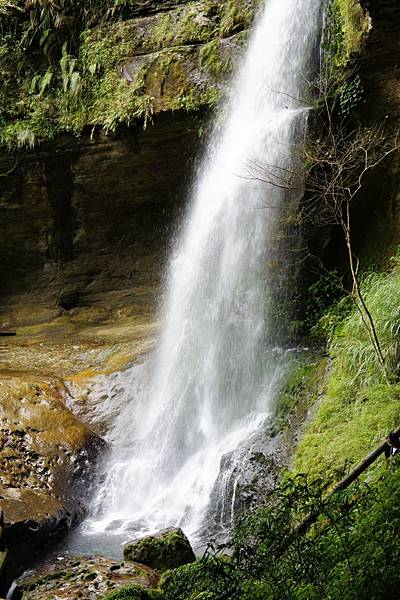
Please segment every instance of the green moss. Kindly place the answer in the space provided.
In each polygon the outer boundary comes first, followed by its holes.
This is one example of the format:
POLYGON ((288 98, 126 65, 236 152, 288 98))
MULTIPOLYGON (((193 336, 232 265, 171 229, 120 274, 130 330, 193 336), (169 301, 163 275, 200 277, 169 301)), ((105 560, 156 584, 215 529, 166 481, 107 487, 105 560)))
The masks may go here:
POLYGON ((305 352, 304 354, 294 359, 289 365, 289 370, 276 397, 275 412, 273 431, 277 433, 288 428, 297 411, 304 413, 314 404, 322 388, 325 375, 327 359, 313 352, 305 352))
POLYGON ((294 460, 294 466, 297 471, 304 472, 332 481, 342 476, 350 464, 357 463, 364 457, 394 428, 400 426, 400 359, 400 271, 397 267, 389 273, 374 274, 365 279, 363 286, 366 302, 372 314, 385 359, 387 371, 393 383, 389 386, 385 381, 367 332, 358 312, 354 309, 344 320, 334 328, 329 347, 332 364, 325 394, 315 416, 310 423, 300 444, 294 460))
POLYGON ((178 46, 211 42, 214 38, 227 37, 250 27, 253 19, 255 10, 259 4, 259 0, 226 0, 222 2, 215 0, 205 0, 201 1, 192 1, 177 10, 159 16, 151 29, 145 42, 145 46, 153 49, 162 49, 168 46, 178 46))
POLYGON ((338 27, 337 35, 340 37, 338 48, 341 51, 335 57, 339 66, 344 66, 348 62, 350 58, 361 52, 363 45, 371 27, 371 20, 368 14, 362 7, 359 0, 334 0, 333 4, 338 27))
POLYGON ((190 89, 176 97, 176 107, 185 110, 189 112, 198 110, 199 106, 208 106, 210 109, 216 106, 221 97, 221 92, 216 89, 205 90, 199 94, 196 89, 190 89))
POLYGON ((85 27, 85 18, 74 22, 68 39, 68 19, 61 8, 51 3, 37 16, 48 24, 53 46, 50 50, 44 37, 40 44, 26 45, 26 39, 36 40, 34 26, 28 11, 13 11, 7 1, 7 19, 3 24, 3 33, 0 39, 0 73, 2 77, 2 88, 0 92, 0 143, 11 147, 32 146, 44 140, 48 140, 65 131, 79 135, 85 126, 100 126, 113 131, 119 124, 139 120, 146 125, 153 112, 181 109, 195 111, 203 107, 213 107, 221 95, 216 81, 231 68, 231 60, 223 55, 221 48, 221 37, 249 26, 257 0, 243 0, 220 2, 213 0, 193 0, 166 13, 151 18, 148 25, 140 20, 113 23, 108 21, 122 14, 113 1, 86 9, 81 7, 92 28, 85 27), (129 69, 129 82, 122 76, 122 67, 133 56, 129 69), (57 16, 60 29, 55 26, 57 16), (200 49, 197 44, 206 44, 200 49))
POLYGON ((213 40, 201 48, 199 55, 201 66, 209 73, 217 77, 230 71, 232 67, 232 61, 231 57, 224 57, 219 40, 213 40))
POLYGON ((156 600, 161 597, 161 592, 157 590, 152 590, 135 585, 129 585, 120 588, 116 590, 109 592, 102 600, 156 600))
POLYGON ((207 15, 210 6, 206 3, 192 2, 176 11, 159 16, 151 29, 148 37, 144 45, 153 49, 162 49, 168 46, 178 46, 204 42, 207 42, 215 36, 215 20, 207 15))
POLYGON ((251 5, 245 0, 229 0, 226 2, 220 4, 220 16, 219 31, 221 36, 225 37, 232 34, 239 27, 241 28, 250 26, 254 13, 254 8, 259 4, 256 2, 251 5))
POLYGON ((323 39, 323 48, 325 52, 325 59, 320 79, 320 89, 329 91, 329 95, 338 96, 344 114, 350 110, 354 101, 363 90, 361 82, 358 77, 353 79, 356 61, 361 54, 371 28, 371 20, 367 11, 363 9, 359 0, 333 0, 328 5, 326 15, 326 22, 323 39))
POLYGON ((189 542, 181 530, 177 529, 172 529, 156 535, 143 538, 128 544, 124 548, 124 556, 126 560, 141 563, 151 567, 161 572, 195 561, 195 557, 189 542))
POLYGON ((326 67, 331 78, 334 74, 337 78, 347 68, 351 60, 361 53, 363 47, 371 27, 371 20, 367 12, 361 6, 359 0, 332 0, 332 3, 328 6, 326 26, 324 33, 324 47, 328 55, 328 59, 326 67))
POLYGON ((335 481, 344 475, 351 464, 357 464, 376 446, 382 441, 389 431, 400 425, 400 386, 372 385, 354 392, 354 387, 351 379, 341 377, 337 372, 332 372, 326 394, 316 415, 307 429, 296 453, 293 467, 299 472, 309 473, 315 477, 322 477, 327 481, 335 481))

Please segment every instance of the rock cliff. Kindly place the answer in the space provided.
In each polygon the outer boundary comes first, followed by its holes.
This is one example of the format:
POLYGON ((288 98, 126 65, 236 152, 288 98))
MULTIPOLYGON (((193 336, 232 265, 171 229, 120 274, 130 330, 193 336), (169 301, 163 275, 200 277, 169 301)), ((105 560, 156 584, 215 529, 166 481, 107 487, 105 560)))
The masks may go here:
MULTIPOLYGON (((190 173, 201 143, 200 136, 206 124, 205 113, 221 93, 225 76, 230 70, 254 11, 254 4, 249 0, 227 2, 129 2, 120 23, 108 23, 85 31, 79 48, 76 71, 82 79, 82 97, 70 101, 65 113, 61 114, 62 98, 24 91, 23 84, 12 93, 19 94, 21 111, 2 131, 23 131, 23 139, 38 140, 57 134, 55 141, 44 143, 32 150, 15 151, 1 157, 0 170, 3 174, 0 201, 4 234, 0 241, 1 264, 0 269, 0 320, 15 322, 45 318, 61 310, 98 303, 118 305, 135 304, 143 308, 153 301, 162 270, 166 245, 190 182, 190 173), (135 108, 145 97, 148 104, 145 114, 135 108), (131 122, 130 126, 121 125, 113 132, 119 122, 131 122), (62 130, 73 133, 59 135, 62 130)), ((12 147, 20 142, 18 136, 7 141, 12 147)))

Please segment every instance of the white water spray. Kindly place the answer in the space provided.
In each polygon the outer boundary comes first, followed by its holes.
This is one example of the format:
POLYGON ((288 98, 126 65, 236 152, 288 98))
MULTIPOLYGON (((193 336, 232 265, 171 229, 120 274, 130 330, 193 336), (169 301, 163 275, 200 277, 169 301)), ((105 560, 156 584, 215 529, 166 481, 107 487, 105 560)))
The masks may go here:
POLYGON ((317 50, 321 5, 320 0, 267 0, 243 61, 235 77, 230 99, 211 137, 194 186, 183 227, 169 266, 167 287, 163 304, 161 338, 150 363, 136 366, 128 372, 119 376, 125 388, 126 404, 108 435, 114 446, 105 468, 105 479, 96 499, 94 516, 85 523, 87 533, 133 531, 142 533, 173 525, 182 525, 192 537, 201 526, 219 470, 222 456, 236 448, 261 427, 271 409, 271 398, 277 366, 266 358, 274 318, 267 309, 268 273, 266 266, 272 255, 276 216, 288 199, 287 192, 249 177, 249 165, 256 164, 289 169, 293 167, 292 148, 304 134, 308 107, 302 100, 317 50))

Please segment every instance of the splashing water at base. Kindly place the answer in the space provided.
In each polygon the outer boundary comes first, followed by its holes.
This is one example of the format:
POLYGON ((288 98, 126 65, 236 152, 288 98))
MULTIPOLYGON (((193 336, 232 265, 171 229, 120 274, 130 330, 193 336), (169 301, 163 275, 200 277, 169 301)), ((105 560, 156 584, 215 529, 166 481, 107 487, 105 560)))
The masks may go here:
MULTIPOLYGON (((104 466, 104 480, 94 501, 92 516, 84 523, 83 533, 128 536, 129 532, 144 533, 179 524, 195 539, 204 519, 223 456, 241 445, 261 428, 270 412, 274 388, 282 369, 270 348, 274 326, 270 302, 268 265, 274 253, 274 231, 283 207, 293 200, 293 195, 277 186, 268 185, 249 175, 249 164, 292 170, 296 167, 293 146, 304 137, 308 108, 302 100, 317 54, 321 5, 320 0, 268 0, 262 13, 232 87, 231 98, 221 113, 226 117, 215 128, 196 178, 185 220, 170 263, 161 317, 163 325, 158 345, 150 360, 118 375, 119 392, 115 395, 120 412, 107 436, 113 448, 104 466)), ((109 390, 97 410, 106 411, 110 396, 109 390)))

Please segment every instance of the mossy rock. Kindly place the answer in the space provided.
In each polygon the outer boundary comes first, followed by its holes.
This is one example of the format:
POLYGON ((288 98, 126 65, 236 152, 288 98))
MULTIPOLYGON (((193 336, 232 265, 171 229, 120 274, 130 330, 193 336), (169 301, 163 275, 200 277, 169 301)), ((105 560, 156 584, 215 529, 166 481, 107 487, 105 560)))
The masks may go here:
POLYGON ((65 555, 67 556, 54 558, 34 571, 26 573, 15 582, 15 597, 24 600, 53 600, 58 597, 67 600, 99 600, 104 598, 108 600, 148 600, 152 597, 150 588, 156 588, 159 582, 159 575, 154 571, 146 566, 124 562, 116 562, 111 559, 100 556, 81 556, 65 555))
POLYGON ((159 590, 155 590, 147 589, 141 586, 134 585, 130 585, 110 592, 105 596, 103 600, 155 600, 161 597, 162 592, 159 590))
POLYGON ((126 560, 144 564, 153 568, 160 572, 175 568, 196 561, 195 556, 188 539, 180 528, 170 528, 161 531, 153 535, 142 538, 127 544, 124 548, 124 556, 126 560))
MULTIPOLYGON (((180 110, 191 112, 212 108, 225 93, 224 83, 231 70, 254 17, 258 0, 188 0, 155 3, 144 0, 134 10, 125 12, 132 17, 124 21, 119 10, 108 10, 108 17, 70 19, 63 8, 57 9, 57 16, 64 24, 65 45, 55 34, 47 20, 55 8, 47 3, 38 14, 37 32, 46 29, 46 34, 58 39, 50 57, 41 44, 34 50, 29 42, 38 36, 31 24, 31 12, 29 8, 12 9, 12 2, 0 7, 3 28, 0 43, 0 68, 4 85, 0 91, 0 145, 12 148, 32 147, 65 132, 80 136, 87 126, 102 128, 107 132, 114 131, 119 125, 140 122, 146 127, 158 113, 180 110)), ((115 0, 114 7, 128 3, 115 0)))

